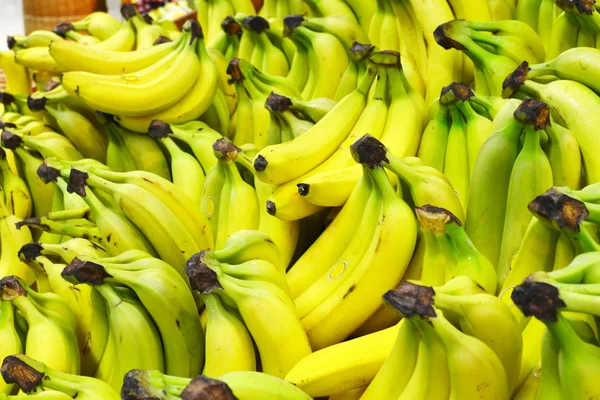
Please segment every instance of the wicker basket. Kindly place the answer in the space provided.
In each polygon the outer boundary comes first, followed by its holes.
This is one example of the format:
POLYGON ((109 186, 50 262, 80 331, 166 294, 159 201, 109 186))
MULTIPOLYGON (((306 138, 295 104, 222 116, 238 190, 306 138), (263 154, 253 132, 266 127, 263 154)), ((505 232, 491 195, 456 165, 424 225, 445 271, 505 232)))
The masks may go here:
POLYGON ((47 30, 51 30, 59 23, 65 21, 75 21, 83 18, 92 12, 97 11, 106 11, 106 5, 104 0, 23 0, 24 20, 26 35, 33 31, 42 29, 47 30))

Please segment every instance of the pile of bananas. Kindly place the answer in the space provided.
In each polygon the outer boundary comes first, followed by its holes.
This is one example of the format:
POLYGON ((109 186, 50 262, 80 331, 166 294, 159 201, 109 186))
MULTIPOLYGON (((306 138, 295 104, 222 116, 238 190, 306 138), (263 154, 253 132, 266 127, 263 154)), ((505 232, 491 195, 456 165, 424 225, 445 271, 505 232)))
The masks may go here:
POLYGON ((258 8, 249 0, 198 0, 198 20, 190 19, 180 29, 157 14, 147 15, 130 3, 121 8, 122 22, 101 11, 46 31, 8 37, 9 50, 0 52, 0 65, 8 80, 0 96, 0 400, 22 397, 89 400, 125 399, 330 400, 485 400, 600 399, 600 156, 600 5, 591 0, 267 0, 258 8))

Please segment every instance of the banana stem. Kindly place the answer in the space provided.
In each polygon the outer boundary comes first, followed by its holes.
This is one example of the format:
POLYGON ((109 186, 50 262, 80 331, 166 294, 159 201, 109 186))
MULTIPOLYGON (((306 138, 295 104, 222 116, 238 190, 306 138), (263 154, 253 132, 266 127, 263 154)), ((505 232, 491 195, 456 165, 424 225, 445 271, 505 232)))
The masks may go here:
POLYGON ((600 316, 600 296, 596 296, 583 294, 569 291, 560 291, 559 297, 565 302, 566 306, 566 310, 576 312, 586 313, 591 315, 600 316))

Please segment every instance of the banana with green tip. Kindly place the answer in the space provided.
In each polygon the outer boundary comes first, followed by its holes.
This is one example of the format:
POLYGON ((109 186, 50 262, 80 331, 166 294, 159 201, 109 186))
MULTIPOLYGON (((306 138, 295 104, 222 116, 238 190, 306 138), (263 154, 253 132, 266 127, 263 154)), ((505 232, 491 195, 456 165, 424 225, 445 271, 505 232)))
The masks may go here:
POLYGON ((300 360, 284 378, 294 384, 312 397, 333 395, 338 393, 363 387, 375 377, 386 359, 391 353, 402 325, 398 324, 392 327, 328 347, 315 352, 300 360))

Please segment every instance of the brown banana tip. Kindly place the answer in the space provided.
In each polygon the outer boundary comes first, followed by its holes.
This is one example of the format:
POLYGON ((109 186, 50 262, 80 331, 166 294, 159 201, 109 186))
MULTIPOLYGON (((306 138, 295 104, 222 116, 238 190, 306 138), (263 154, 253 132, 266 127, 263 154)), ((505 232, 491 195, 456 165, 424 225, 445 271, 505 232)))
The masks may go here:
POLYGON ((141 16, 146 23, 150 25, 154 22, 154 20, 149 14, 145 13, 144 12, 141 16))
POLYGON ((121 391, 121 399, 128 400, 153 399, 157 399, 154 393, 148 390, 148 383, 146 378, 146 374, 144 370, 131 370, 125 374, 121 391))
POLYGON ((63 270, 61 273, 62 277, 71 282, 87 284, 94 286, 103 284, 105 278, 109 278, 112 276, 106 272, 104 266, 90 261, 83 261, 78 258, 74 258, 63 270))
POLYGON ((171 126, 166 122, 159 120, 153 120, 150 125, 148 131, 149 135, 156 138, 164 138, 173 133, 171 126))
POLYGON ((418 285, 408 282, 404 282, 395 289, 389 291, 383 295, 384 303, 392 307, 401 314, 406 317, 412 317, 416 315, 423 317, 436 317, 437 315, 433 307, 435 291, 432 287, 418 285))
POLYGON ((243 74, 240 68, 240 59, 238 58, 233 58, 229 63, 227 68, 226 73, 231 76, 231 79, 235 82, 240 82, 244 80, 245 79, 243 74))
POLYGON ((9 122, 4 122, 0 120, 0 129, 13 128, 17 128, 17 125, 13 123, 9 122))
POLYGON ((276 203, 270 200, 267 200, 266 205, 266 209, 269 215, 275 216, 276 214, 276 203))
POLYGON ((7 301, 11 301, 20 296, 27 296, 27 292, 20 282, 16 276, 12 275, 0 279, 0 299, 7 301))
POLYGON ((173 42, 172 41, 172 40, 166 36, 160 35, 154 42, 153 44, 154 46, 159 45, 165 43, 173 42))
POLYGON ((364 60, 370 57, 375 49, 375 46, 368 44, 362 44, 355 41, 352 45, 350 49, 350 55, 355 61, 359 61, 364 60))
POLYGON ((260 16, 250 16, 245 18, 241 23, 246 26, 251 30, 257 33, 261 33, 270 28, 270 24, 267 20, 260 16))
POLYGON ((15 101, 15 99, 13 95, 9 93, 4 91, 0 91, 0 103, 4 104, 5 105, 9 105, 15 101))
POLYGON ((33 243, 28 243, 22 246, 18 253, 20 259, 25 260, 33 260, 42 255, 43 246, 38 242, 31 242, 33 243))
POLYGON ((434 31, 434 38, 437 43, 442 47, 447 50, 451 49, 464 50, 464 46, 457 41, 448 36, 448 32, 450 24, 450 22, 446 22, 438 26, 434 31))
POLYGON ((387 163, 389 162, 386 156, 387 149, 380 141, 368 134, 365 134, 364 136, 354 142, 350 147, 350 149, 352 156, 357 163, 365 164, 371 168, 381 167, 383 163, 387 163))
POLYGON ((226 383, 219 380, 206 377, 207 376, 200 375, 192 380, 184 389, 180 396, 181 400, 196 400, 200 399, 223 400, 238 400, 238 399, 226 383))
POLYGON ((27 105, 29 109, 33 111, 44 110, 46 105, 47 100, 45 97, 37 98, 33 98, 30 94, 27 99, 27 105))
POLYGON ((528 205, 528 209, 539 218, 542 218, 553 222, 556 227, 561 230, 567 228, 575 232, 579 232, 582 223, 590 215, 584 203, 565 194, 560 192, 553 187, 543 194, 538 196, 528 205))
POLYGON ((447 86, 442 88, 440 98, 440 104, 448 104, 452 102, 457 99, 463 102, 474 96, 472 89, 467 85, 461 82, 454 82, 447 86))
POLYGON ((550 111, 548 106, 546 103, 528 98, 527 98, 522 101, 513 114, 516 120, 523 123, 533 125, 535 130, 545 129, 550 123, 550 111))
POLYGON ((555 286, 542 282, 536 282, 527 278, 523 283, 515 287, 512 292, 511 297, 512 301, 521 311, 526 316, 534 316, 540 320, 550 322, 556 322, 558 309, 566 307, 565 303, 559 296, 559 291, 555 286))
POLYGON ((129 4, 123 4, 120 9, 121 16, 123 17, 125 21, 127 21, 133 17, 137 15, 137 11, 136 7, 132 4, 127 3, 129 4))
POLYGON ((189 24, 189 29, 192 35, 191 40, 190 38, 190 43, 195 39, 203 39, 204 37, 203 30, 200 24, 197 20, 193 19, 189 19, 191 20, 188 20, 189 24))
POLYGON ((264 156, 260 155, 259 155, 255 158, 254 163, 254 169, 258 172, 264 172, 268 166, 268 162, 264 156))
POLYGON ((515 71, 508 75, 503 82, 502 87, 502 98, 509 98, 517 92, 522 84, 527 80, 530 69, 527 61, 523 61, 515 70, 515 71))
POLYGON ((265 103, 265 107, 270 110, 276 112, 284 112, 288 110, 292 106, 292 102, 290 98, 285 96, 280 95, 273 92, 271 92, 267 99, 265 103))
POLYGON ((238 155, 242 150, 231 142, 224 138, 219 138, 213 145, 213 150, 216 156, 221 160, 228 161, 232 161, 236 159, 238 155))
POLYGON ((298 192, 301 196, 305 196, 309 194, 310 186, 309 184, 299 183, 301 184, 297 184, 298 192))
POLYGON ((207 266, 204 262, 204 256, 205 252, 202 251, 191 256, 186 263, 186 273, 189 279, 192 290, 195 290, 202 294, 209 294, 216 290, 223 290, 223 288, 219 282, 216 273, 207 266))
POLYGON ((236 35, 240 34, 242 30, 240 25, 232 16, 228 16, 221 22, 221 27, 224 32, 229 35, 236 35))
POLYGON ((415 209, 418 220, 422 230, 429 231, 436 233, 444 233, 446 224, 453 222, 460 226, 462 225, 461 221, 451 212, 445 209, 430 205, 423 205, 425 206, 416 207, 415 209))
POLYGON ((45 160, 38 168, 36 172, 38 176, 42 181, 46 183, 51 182, 55 182, 60 175, 60 171, 57 169, 49 166, 45 160))
POLYGON ((17 148, 21 145, 22 141, 21 137, 7 130, 5 130, 1 133, 0 138, 4 147, 13 150, 17 148))
POLYGON ((26 226, 41 227, 42 226, 40 217, 32 217, 19 222, 15 223, 15 227, 20 231, 21 227, 26 226))
POLYGON ((89 176, 87 172, 83 172, 76 169, 72 168, 70 172, 69 178, 67 186, 67 193, 75 193, 83 197, 87 196, 86 195, 86 191, 85 187, 87 179, 89 176))
POLYGON ((15 355, 5 357, 0 370, 5 382, 9 384, 17 384, 22 391, 26 393, 30 393, 39 387, 42 383, 44 376, 45 375, 27 364, 15 355))
POLYGON ((305 19, 303 15, 290 15, 286 17, 285 17, 283 21, 284 22, 284 26, 289 29, 292 30, 300 26, 301 26, 305 19))
POLYGON ((72 23, 68 22, 61 22, 51 31, 58 35, 64 38, 65 38, 67 33, 70 31, 76 30, 72 23))
POLYGON ((582 14, 591 15, 594 13, 596 0, 555 0, 555 4, 561 9, 567 12, 578 14, 582 14))
POLYGON ((8 49, 12 50, 16 45, 17 43, 16 39, 12 36, 7 36, 7 45, 8 49))

